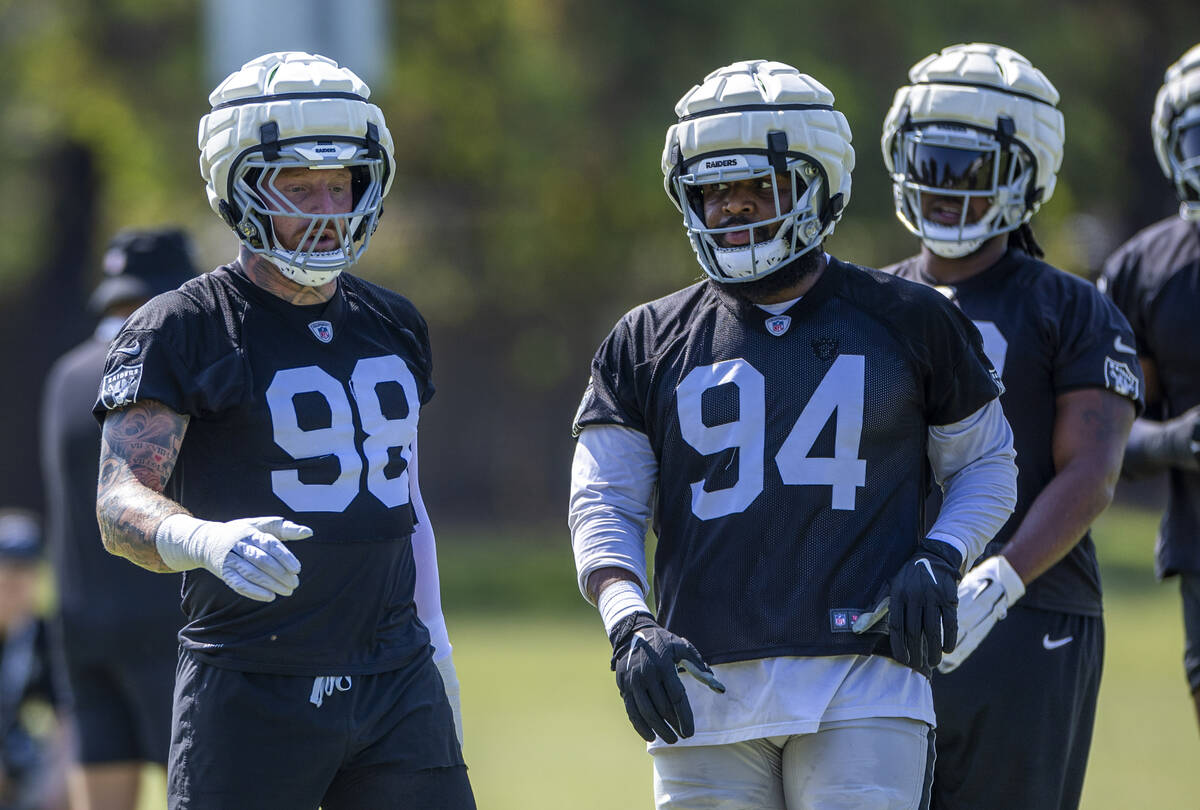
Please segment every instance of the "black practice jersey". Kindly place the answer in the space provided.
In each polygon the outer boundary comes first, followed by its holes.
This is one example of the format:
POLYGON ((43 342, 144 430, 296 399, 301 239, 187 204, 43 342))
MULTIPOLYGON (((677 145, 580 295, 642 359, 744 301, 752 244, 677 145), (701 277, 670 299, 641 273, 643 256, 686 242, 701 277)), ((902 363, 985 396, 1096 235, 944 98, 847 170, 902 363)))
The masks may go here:
POLYGON ((47 497, 46 538, 55 576, 58 607, 66 642, 74 653, 109 654, 132 646, 141 649, 149 639, 162 639, 162 647, 174 658, 175 646, 171 639, 184 621, 179 609, 180 577, 152 573, 108 553, 103 546, 96 518, 96 494, 101 430, 91 412, 104 365, 109 341, 94 336, 61 357, 51 368, 44 389, 41 423, 41 459, 47 497))
POLYGON ((300 585, 292 595, 264 603, 243 598, 202 568, 184 574, 183 608, 189 622, 180 633, 184 644, 206 662, 237 669, 300 675, 350 674, 393 669, 428 647, 428 632, 418 619, 414 602, 415 570, 410 538, 414 522, 407 469, 421 405, 433 395, 427 326, 409 300, 348 274, 340 275, 337 292, 326 305, 294 306, 253 285, 235 265, 215 270, 155 299, 134 313, 111 345, 95 411, 98 416, 138 400, 156 400, 191 419, 165 493, 204 520, 221 521, 276 514, 314 529, 314 537, 288 544, 301 563, 300 585))
MULTIPOLYGON (((1099 283, 1132 324, 1140 353, 1155 363, 1162 396, 1163 419, 1177 416, 1200 403, 1200 298, 1200 224, 1172 216, 1141 231, 1115 252, 1106 263, 1099 283)), ((1168 474, 1169 488, 1168 506, 1160 527, 1155 566, 1160 577, 1180 573, 1200 574, 1200 474, 1171 469, 1168 474)))
MULTIPOLYGON (((1131 399, 1140 411, 1143 385, 1131 329, 1123 316, 1086 281, 1033 258, 1018 249, 1011 249, 992 267, 951 287, 941 287, 979 328, 991 362, 1001 374, 1006 391, 1000 399, 1014 435, 1018 473, 1018 499, 1014 513, 986 549, 985 555, 996 554, 1017 529, 1035 498, 1054 476, 1053 439, 1057 396, 1074 390, 1099 387, 1131 399)), ((1022 605, 1085 615, 1102 615, 1101 583, 1095 548, 1089 532, 1059 562, 1028 585, 1022 605)), ((918 256, 886 269, 902 277, 934 284, 933 280, 921 273, 918 256)))
POLYGON ((703 282, 634 309, 622 319, 598 350, 574 429, 600 423, 626 426, 646 433, 660 468, 653 526, 658 537, 653 585, 661 624, 692 641, 714 663, 788 655, 890 653, 885 636, 854 636, 849 625, 860 610, 871 608, 882 586, 915 551, 923 529, 923 501, 929 476, 926 455, 928 426, 959 422, 999 394, 975 327, 941 296, 927 288, 833 259, 813 288, 784 314, 772 315, 703 282))

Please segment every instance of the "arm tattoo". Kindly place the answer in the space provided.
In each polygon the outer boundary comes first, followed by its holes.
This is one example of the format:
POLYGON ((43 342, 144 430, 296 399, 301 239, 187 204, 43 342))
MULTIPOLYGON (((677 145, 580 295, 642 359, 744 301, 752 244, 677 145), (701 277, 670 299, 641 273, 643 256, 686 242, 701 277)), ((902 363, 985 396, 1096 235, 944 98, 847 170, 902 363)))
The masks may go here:
POLYGON ((1098 403, 1097 407, 1088 408, 1082 415, 1082 427, 1086 436, 1098 445, 1106 444, 1112 441, 1114 437, 1118 435, 1118 422, 1117 403, 1111 401, 1106 396, 1098 403))
POLYGON ((160 522, 170 514, 186 511, 180 505, 161 494, 174 468, 189 418, 176 413, 157 401, 143 401, 106 415, 102 432, 97 501, 97 518, 106 549, 150 570, 164 572, 171 571, 162 561, 155 544, 155 535, 160 522))

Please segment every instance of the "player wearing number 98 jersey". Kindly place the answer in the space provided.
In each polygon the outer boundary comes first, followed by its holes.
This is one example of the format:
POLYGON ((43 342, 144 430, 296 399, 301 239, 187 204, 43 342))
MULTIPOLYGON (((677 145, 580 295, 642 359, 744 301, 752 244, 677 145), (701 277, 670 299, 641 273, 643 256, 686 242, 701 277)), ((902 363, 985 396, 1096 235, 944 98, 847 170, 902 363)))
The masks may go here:
POLYGON ((599 608, 613 645, 618 685, 633 727, 651 744, 658 807, 802 807, 861 806, 904 808, 924 806, 932 763, 930 669, 953 644, 955 585, 966 561, 973 560, 1011 512, 1016 488, 1010 432, 996 400, 1001 388, 971 323, 935 291, 833 258, 821 247, 848 198, 853 157, 848 126, 821 83, 780 62, 751 61, 720 68, 680 100, 663 157, 668 192, 679 207, 707 280, 633 309, 617 323, 592 360, 591 379, 575 419, 576 445, 569 516, 580 588, 599 608), (925 533, 923 500, 931 473, 952 504, 925 533), (650 515, 657 541, 653 584, 657 616, 648 608, 644 536, 650 515))
POLYGON ((152 300, 132 315, 111 344, 95 410, 103 425, 97 512, 106 548, 154 571, 183 571, 182 605, 187 621, 180 638, 168 775, 169 807, 353 810, 393 806, 400 795, 419 808, 474 808, 457 732, 457 684, 440 604, 433 533, 419 493, 417 445, 419 413, 434 393, 427 325, 408 299, 342 271, 363 255, 394 172, 391 140, 379 109, 366 101, 369 90, 354 73, 321 56, 288 51, 261 56, 227 78, 210 96, 214 109, 200 122, 201 166, 213 207, 239 235, 238 259, 152 300))

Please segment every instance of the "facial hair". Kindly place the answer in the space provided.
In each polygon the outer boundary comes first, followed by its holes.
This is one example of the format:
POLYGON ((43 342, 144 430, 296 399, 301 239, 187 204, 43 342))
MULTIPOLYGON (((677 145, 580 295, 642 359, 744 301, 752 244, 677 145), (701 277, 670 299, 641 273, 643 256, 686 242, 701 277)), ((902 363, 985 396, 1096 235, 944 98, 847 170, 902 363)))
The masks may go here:
POLYGON ((797 284, 805 278, 815 273, 820 269, 823 257, 822 246, 816 246, 812 250, 785 264, 763 277, 749 282, 735 283, 712 281, 718 288, 734 296, 753 303, 768 299, 797 284))

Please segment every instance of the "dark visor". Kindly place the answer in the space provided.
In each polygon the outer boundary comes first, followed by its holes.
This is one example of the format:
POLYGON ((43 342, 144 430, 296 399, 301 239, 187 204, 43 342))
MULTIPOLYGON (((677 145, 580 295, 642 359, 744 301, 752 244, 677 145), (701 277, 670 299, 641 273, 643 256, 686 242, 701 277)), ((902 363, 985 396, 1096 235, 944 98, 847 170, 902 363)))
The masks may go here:
POLYGON ((1177 148, 1178 156, 1181 161, 1186 161, 1200 158, 1200 123, 1196 123, 1179 131, 1177 142, 1177 148))
POLYGON ((950 190, 967 191, 987 191, 992 189, 993 179, 994 152, 938 146, 909 141, 905 144, 907 179, 920 185, 950 190))

